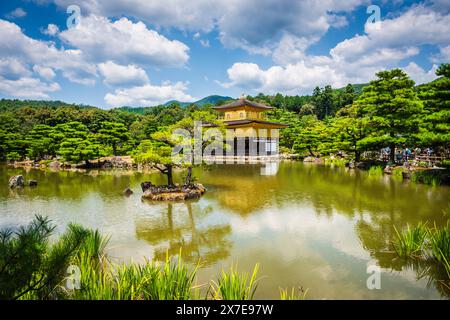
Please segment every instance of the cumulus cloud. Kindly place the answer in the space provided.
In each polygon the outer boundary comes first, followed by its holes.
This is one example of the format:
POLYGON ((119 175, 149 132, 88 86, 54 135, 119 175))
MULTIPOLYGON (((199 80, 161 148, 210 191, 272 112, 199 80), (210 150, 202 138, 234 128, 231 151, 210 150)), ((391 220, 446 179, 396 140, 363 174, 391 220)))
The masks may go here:
POLYGON ((54 78, 56 74, 55 73, 52 68, 40 66, 38 65, 34 65, 33 67, 33 71, 35 72, 41 77, 45 79, 49 80, 54 78))
MULTIPOLYGON (((183 0, 171 0, 169 6, 167 0, 130 0, 126 1, 91 0, 80 3, 83 12, 91 13, 99 15, 119 17, 124 15, 133 17, 157 26, 167 28, 176 28, 196 32, 209 32, 213 30, 217 30, 224 45, 231 48, 242 48, 252 53, 270 54, 272 50, 284 33, 289 33, 297 37, 312 39, 322 36, 331 27, 339 28, 347 24, 346 16, 338 15, 339 12, 350 11, 362 4, 365 0, 349 0, 345 1, 337 0, 302 0, 298 1, 286 0, 218 0, 214 1, 206 0, 187 1, 183 0)), ((47 2, 53 2, 64 9, 74 1, 68 0, 47 0, 47 2)))
POLYGON ((415 63, 414 62, 410 62, 406 67, 402 68, 416 83, 417 84, 421 84, 430 82, 437 78, 436 73, 438 67, 435 63, 429 71, 426 71, 415 63))
POLYGON ((307 39, 312 42, 326 33, 331 26, 339 27, 345 25, 345 18, 336 16, 333 12, 344 10, 352 10, 363 1, 335 1, 331 0, 317 1, 308 0, 298 1, 282 0, 278 1, 266 0, 251 0, 241 1, 227 1, 227 8, 219 20, 218 26, 222 43, 230 48, 243 48, 250 52, 264 54, 270 54, 273 48, 286 33, 296 37, 307 39))
POLYGON ((0 43, 0 59, 17 59, 25 67, 31 69, 32 65, 37 65, 55 70, 61 71, 62 75, 71 81, 76 83, 93 85, 97 76, 97 69, 95 64, 87 62, 86 58, 80 50, 68 50, 56 48, 54 43, 36 40, 26 36, 16 24, 4 20, 0 20, 0 37, 2 40, 0 43))
POLYGON ((436 63, 443 62, 450 62, 450 45, 447 46, 439 48, 439 54, 431 56, 431 61, 436 63))
POLYGON ((25 17, 28 14, 21 8, 19 7, 17 8, 6 15, 7 18, 12 19, 25 17))
POLYGON ((55 36, 58 32, 59 34, 59 29, 57 25, 53 24, 48 24, 47 28, 43 29, 42 32, 42 33, 50 36, 55 36))
POLYGON ((63 31, 58 34, 60 39, 66 43, 79 49, 93 61, 101 62, 107 60, 113 60, 119 63, 127 63, 131 61, 135 63, 160 67, 179 67, 184 65, 188 61, 189 57, 188 53, 189 49, 186 45, 179 41, 175 40, 170 40, 155 31, 150 29, 142 22, 134 23, 126 18, 122 18, 114 22, 105 17, 94 15, 90 15, 86 17, 80 17, 80 23, 75 27, 63 31))
POLYGON ((104 78, 104 83, 113 86, 135 86, 145 84, 149 82, 149 80, 145 70, 134 65, 126 65, 128 66, 119 65, 111 61, 107 61, 107 62, 99 64, 98 66, 100 73, 104 78))
POLYGON ((443 14, 421 5, 412 8, 396 18, 383 20, 377 24, 371 23, 366 23, 365 28, 365 35, 359 35, 341 42, 336 47, 331 50, 331 55, 337 58, 348 60, 354 60, 359 58, 369 52, 374 52, 382 48, 399 48, 411 46, 418 46, 426 44, 442 45, 450 43, 450 34, 448 31, 450 24, 450 14, 443 14))
MULTIPOLYGON (((420 46, 426 44, 439 46, 441 50, 439 55, 433 57, 434 63, 444 62, 449 52, 450 35, 447 31, 450 24, 450 14, 446 15, 424 6, 420 5, 411 8, 402 15, 381 21, 379 28, 372 24, 365 24, 365 35, 356 35, 339 43, 331 49, 329 55, 316 56, 307 54, 306 50, 311 43, 311 39, 297 37, 287 33, 281 38, 279 46, 273 51, 273 60, 278 64, 264 70, 255 64, 243 63, 235 63, 227 71, 229 81, 221 84, 225 87, 233 86, 271 93, 280 92, 290 94, 309 93, 317 85, 321 86, 331 84, 336 87, 341 87, 348 83, 363 83, 373 79, 377 71, 398 67, 404 62, 420 53, 420 46)), ((417 83, 429 82, 435 78, 436 65, 429 70, 424 70, 416 64, 411 62, 404 68, 417 83)))
MULTIPOLYGON (((170 0, 170 2, 163 0, 132 0, 122 1, 100 0, 88 0, 77 3, 80 7, 83 14, 93 14, 113 17, 132 16, 136 18, 150 23, 159 27, 176 27, 184 30, 197 31, 197 30, 210 31, 214 28, 217 19, 226 7, 226 0, 210 1, 212 0, 198 0, 194 1, 178 0, 170 0)), ((38 3, 55 3, 59 8, 66 9, 69 5, 73 4, 73 0, 34 0, 38 3)))
POLYGON ((6 79, 0 76, 0 92, 12 96, 22 98, 49 98, 48 93, 53 92, 60 90, 60 86, 56 83, 47 83, 43 82, 39 79, 28 77, 24 77, 14 80, 6 79))
POLYGON ((345 82, 341 75, 340 75, 328 65, 318 66, 306 66, 304 60, 295 64, 290 64, 285 67, 277 66, 270 67, 266 70, 260 69, 258 65, 251 63, 236 63, 230 68, 227 71, 230 82, 221 84, 227 88, 234 86, 247 89, 264 92, 270 94, 281 92, 288 94, 306 93, 316 86, 322 86, 327 84, 331 84, 336 87, 343 86, 345 82))
POLYGON ((16 80, 22 77, 29 76, 31 73, 29 69, 19 60, 15 58, 11 57, 6 57, 8 58, 0 58, 0 76, 7 78, 7 79, 16 80))
POLYGON ((170 100, 187 101, 193 101, 196 99, 187 93, 187 83, 183 82, 178 82, 174 83, 168 82, 164 82, 161 86, 149 84, 125 89, 117 89, 112 93, 107 93, 104 98, 107 104, 114 107, 127 105, 138 106, 152 106, 164 103, 170 100))

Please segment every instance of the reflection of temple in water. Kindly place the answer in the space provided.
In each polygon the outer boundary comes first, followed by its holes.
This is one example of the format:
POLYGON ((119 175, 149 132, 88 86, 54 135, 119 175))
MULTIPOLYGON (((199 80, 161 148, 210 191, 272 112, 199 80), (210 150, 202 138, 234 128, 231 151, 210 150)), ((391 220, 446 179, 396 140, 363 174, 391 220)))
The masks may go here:
POLYGON ((160 261, 164 261, 167 253, 171 256, 179 255, 181 249, 182 260, 192 263, 196 263, 200 261, 205 265, 211 265, 219 261, 228 258, 232 243, 227 238, 231 233, 231 227, 227 224, 220 224, 203 226, 202 220, 211 213, 211 208, 201 210, 190 202, 182 204, 178 203, 173 204, 171 203, 163 204, 160 217, 153 215, 139 218, 135 221, 137 238, 145 241, 155 247, 154 259, 160 261))
MULTIPOLYGON (((242 166, 238 165, 223 165, 223 168, 230 168, 230 170, 221 170, 215 171, 213 176, 210 181, 205 181, 205 184, 209 186, 214 194, 214 200, 225 208, 241 215, 246 215, 261 209, 267 204, 267 202, 272 200, 272 190, 276 188, 280 188, 279 181, 277 177, 279 162, 268 162, 263 164, 242 166), (220 184, 220 181, 226 181, 226 185, 220 184)), ((208 197, 211 193, 207 192, 204 197, 208 197)))

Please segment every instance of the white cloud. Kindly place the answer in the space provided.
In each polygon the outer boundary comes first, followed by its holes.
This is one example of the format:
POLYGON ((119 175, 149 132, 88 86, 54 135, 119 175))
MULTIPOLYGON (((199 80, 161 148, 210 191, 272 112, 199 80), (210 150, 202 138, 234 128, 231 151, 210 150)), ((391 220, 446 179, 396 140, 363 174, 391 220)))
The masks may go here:
POLYGON ((416 83, 417 84, 421 84, 430 82, 437 78, 436 73, 438 67, 435 63, 429 71, 426 71, 415 63, 414 62, 410 62, 406 67, 402 68, 416 83))
POLYGON ((129 65, 125 66, 116 64, 110 60, 105 63, 98 64, 99 72, 104 78, 104 83, 113 86, 135 86, 145 84, 149 82, 148 77, 146 73, 143 69, 133 65, 129 65))
POLYGON ((6 79, 0 76, 0 92, 11 96, 23 98, 49 98, 48 93, 53 92, 60 90, 60 86, 54 82, 49 84, 35 78, 26 77, 20 78, 16 80, 12 80, 6 79))
POLYGON ((309 39, 311 42, 325 34, 333 24, 337 27, 345 25, 345 17, 337 17, 334 13, 345 9, 350 11, 363 1, 338 1, 328 0, 318 1, 308 0, 300 1, 282 0, 278 1, 266 0, 249 0, 243 1, 235 0, 227 2, 227 8, 218 21, 218 26, 222 43, 230 48, 243 48, 250 52, 264 54, 270 54, 281 38, 286 34, 301 38, 309 39))
POLYGON ((12 58, 9 57, 5 58, 0 58, 0 76, 8 79, 15 80, 25 76, 29 76, 31 73, 28 69, 22 62, 15 58, 12 58))
POLYGON ((0 20, 0 37, 3 41, 0 41, 0 58, 9 59, 13 57, 29 68, 34 65, 50 68, 56 70, 61 71, 62 75, 71 81, 77 83, 93 85, 97 76, 97 70, 96 65, 86 61, 86 58, 80 50, 71 50, 57 49, 52 42, 46 42, 33 39, 23 34, 20 28, 15 24, 4 20, 0 20))
MULTIPOLYGON (((441 54, 433 60, 443 59, 447 57, 450 35, 447 31, 450 24, 450 14, 444 15, 423 6, 414 6, 402 15, 381 22, 380 28, 376 28, 373 24, 366 24, 365 29, 367 34, 354 36, 341 42, 330 50, 330 55, 318 56, 305 54, 307 48, 314 39, 300 38, 287 33, 282 37, 279 45, 273 52, 273 60, 279 64, 264 70, 255 64, 243 63, 236 63, 227 70, 228 76, 230 81, 222 84, 225 88, 233 86, 271 93, 280 92, 289 94, 310 93, 315 86, 330 84, 336 87, 341 87, 348 83, 363 83, 374 79, 377 71, 398 67, 406 61, 419 54, 421 45, 427 44, 441 46, 441 54)), ((431 81, 435 78, 436 65, 427 72, 416 64, 411 62, 404 68, 414 80, 420 83, 431 81)))
POLYGON ((25 17, 28 14, 21 8, 19 7, 17 8, 6 15, 7 18, 12 19, 25 17))
POLYGON ((49 80, 54 78, 56 74, 55 73, 52 68, 40 66, 38 65, 34 65, 33 67, 33 71, 35 72, 41 77, 45 79, 49 80))
POLYGON ((316 86, 322 86, 327 84, 331 84, 336 87, 344 86, 345 82, 341 75, 337 74, 337 72, 327 65, 321 66, 306 66, 304 61, 294 64, 290 64, 285 67, 277 66, 270 67, 266 70, 260 69, 258 65, 251 63, 235 63, 232 67, 227 70, 228 75, 231 81, 222 85, 227 88, 232 86, 264 92, 270 94, 280 92, 288 94, 309 93, 310 90, 316 86))
POLYGON ((42 30, 42 33, 50 36, 54 36, 59 33, 59 29, 57 25, 53 24, 48 24, 47 28, 42 30))
POLYGON ((382 48, 398 48, 425 45, 423 44, 446 45, 450 43, 450 34, 448 31, 450 24, 450 14, 445 15, 420 5, 413 7, 397 18, 383 20, 376 25, 368 22, 365 26, 365 35, 356 36, 341 42, 336 47, 331 50, 331 55, 348 61, 355 60, 368 53, 372 53, 382 48))
POLYGON ((148 29, 143 22, 134 23, 126 18, 122 18, 113 22, 107 18, 101 16, 92 15, 85 17, 80 17, 80 23, 75 27, 63 31, 59 33, 59 38, 68 44, 77 48, 94 61, 101 62, 108 60, 113 60, 119 63, 126 64, 130 62, 146 65, 150 65, 160 67, 179 67, 184 65, 188 61, 189 57, 188 53, 189 49, 186 45, 179 41, 175 40, 170 40, 153 30, 148 29))
MULTIPOLYGON (((174 27, 186 30, 195 31, 199 30, 206 31, 211 31, 214 27, 217 19, 226 7, 226 0, 210 1, 212 0, 198 0, 194 1, 178 0, 171 0, 169 4, 166 0, 132 0, 122 1, 100 0, 88 0, 77 3, 81 8, 82 15, 91 13, 99 15, 114 17, 131 16, 161 27, 174 27)), ((52 2, 64 10, 75 1, 72 0, 34 0, 38 3, 47 3, 52 2)))
POLYGON ((126 105, 131 106, 152 106, 164 103, 170 100, 189 101, 194 101, 195 98, 186 93, 187 89, 187 83, 179 82, 173 84, 169 82, 165 82, 160 86, 149 84, 138 86, 127 89, 117 89, 112 93, 107 93, 104 98, 108 105, 115 106, 122 106, 126 105))
POLYGON ((447 46, 439 48, 439 54, 435 55, 432 55, 430 60, 435 63, 449 63, 450 61, 450 45, 447 46))
MULTIPOLYGON (((213 30, 217 30, 224 45, 231 48, 241 48, 254 53, 270 54, 284 33, 288 33, 297 37, 312 38, 320 37, 331 27, 339 28, 346 25, 347 21, 344 16, 335 14, 345 11, 349 12, 365 2, 364 0, 320 0, 300 0, 296 1, 288 0, 218 0, 214 1, 206 0, 187 1, 183 0, 172 0, 168 6, 167 0, 135 0, 121 1, 99 0, 90 0, 79 3, 83 13, 91 13, 99 15, 116 17, 131 16, 162 28, 176 28, 196 32, 209 32, 213 30)), ((72 4, 73 0, 47 0, 47 2, 54 2, 61 8, 66 9, 68 5, 72 4)))

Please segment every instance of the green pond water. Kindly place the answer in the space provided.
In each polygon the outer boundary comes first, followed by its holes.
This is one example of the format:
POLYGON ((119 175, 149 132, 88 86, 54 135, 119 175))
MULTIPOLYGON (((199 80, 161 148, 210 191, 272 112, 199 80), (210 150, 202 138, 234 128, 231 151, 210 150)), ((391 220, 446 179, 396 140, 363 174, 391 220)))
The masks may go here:
POLYGON ((108 252, 114 261, 130 261, 141 262, 145 259, 164 260, 167 251, 175 256, 182 247, 183 259, 194 265, 200 257, 203 262, 198 274, 198 284, 204 284, 216 277, 222 269, 236 263, 239 270, 250 272, 256 263, 260 264, 260 282, 256 298, 279 298, 279 288, 309 287, 307 298, 315 299, 448 299, 450 290, 435 280, 444 278, 441 269, 415 262, 406 262, 392 254, 390 243, 395 237, 394 225, 398 228, 424 221, 444 225, 448 219, 450 188, 421 185, 386 176, 369 176, 367 172, 305 164, 290 161, 263 165, 221 165, 195 169, 194 176, 209 189, 200 200, 178 203, 154 203, 141 201, 140 182, 151 181, 156 184, 165 182, 161 174, 132 171, 105 171, 93 170, 85 172, 0 168, 0 227, 15 227, 30 222, 35 214, 48 215, 61 233, 70 221, 97 229, 111 236, 108 252), (39 184, 37 188, 9 189, 8 178, 16 174, 23 174, 26 180, 35 179, 39 184), (367 268, 371 265, 381 266, 381 289, 368 290, 366 283, 368 277, 367 268), (129 186, 135 193, 129 197, 122 196, 122 191, 129 186))

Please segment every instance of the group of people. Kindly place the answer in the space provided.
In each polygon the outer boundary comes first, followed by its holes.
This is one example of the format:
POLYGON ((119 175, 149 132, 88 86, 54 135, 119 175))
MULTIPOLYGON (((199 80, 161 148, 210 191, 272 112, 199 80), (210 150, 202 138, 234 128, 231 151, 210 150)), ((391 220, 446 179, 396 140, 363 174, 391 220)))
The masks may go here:
MULTIPOLYGON (((395 161, 399 163, 414 159, 418 156, 422 155, 425 156, 430 156, 434 153, 432 148, 426 148, 423 150, 420 148, 411 149, 406 147, 407 148, 396 148, 395 155, 395 161)), ((391 150, 389 146, 385 148, 381 149, 381 157, 384 161, 388 161, 391 150)))

